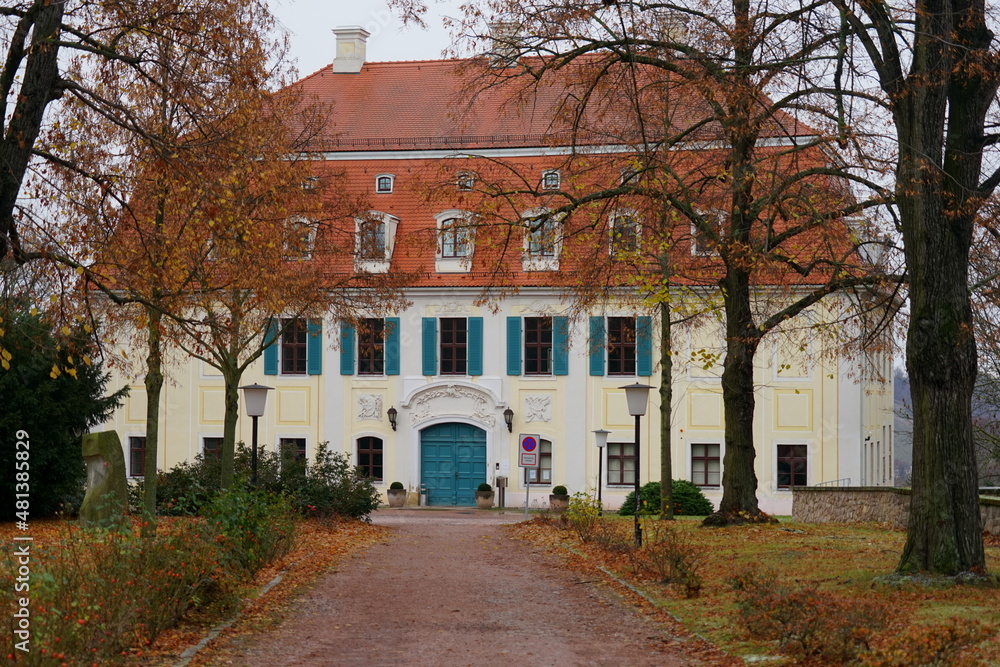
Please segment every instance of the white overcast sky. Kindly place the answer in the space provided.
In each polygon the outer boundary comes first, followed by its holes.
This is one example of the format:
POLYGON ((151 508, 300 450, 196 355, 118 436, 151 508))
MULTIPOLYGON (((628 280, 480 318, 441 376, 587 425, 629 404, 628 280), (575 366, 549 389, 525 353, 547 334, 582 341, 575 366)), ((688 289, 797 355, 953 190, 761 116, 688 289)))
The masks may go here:
POLYGON ((367 45, 367 61, 421 60, 440 58, 443 50, 449 46, 451 41, 448 30, 442 27, 442 16, 459 17, 460 0, 428 1, 427 31, 414 26, 403 29, 401 22, 389 11, 384 0, 270 0, 271 9, 278 20, 290 33, 292 55, 296 60, 300 76, 306 76, 331 63, 334 55, 334 38, 331 30, 336 27, 358 25, 371 32, 367 45))

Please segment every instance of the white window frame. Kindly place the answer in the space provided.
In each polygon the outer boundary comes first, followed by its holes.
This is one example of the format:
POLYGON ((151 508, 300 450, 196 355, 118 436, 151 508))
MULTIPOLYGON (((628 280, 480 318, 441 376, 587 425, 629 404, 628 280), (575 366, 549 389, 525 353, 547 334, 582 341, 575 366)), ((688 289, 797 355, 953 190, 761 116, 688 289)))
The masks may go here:
POLYGON ((687 443, 687 464, 688 478, 690 482, 702 490, 713 491, 721 489, 721 482, 724 469, 725 446, 724 441, 716 439, 697 436, 691 436, 691 438, 687 443), (714 445, 719 447, 719 484, 715 485, 707 485, 703 486, 696 483, 693 478, 693 462, 694 458, 692 448, 696 445, 714 445))
POLYGON ((637 212, 631 209, 620 209, 612 212, 609 216, 609 253, 612 257, 615 256, 615 232, 618 225, 618 220, 629 219, 633 221, 635 228, 635 238, 636 248, 627 252, 636 252, 641 247, 642 227, 639 223, 640 218, 637 212))
MULTIPOLYGON (((695 257, 707 257, 718 256, 718 249, 701 248, 698 243, 698 235, 702 232, 693 221, 690 226, 691 240, 691 255, 695 257)), ((717 225, 717 232, 721 240, 725 227, 726 215, 723 211, 716 209, 700 210, 696 211, 704 218, 714 218, 717 225)))
POLYGON ((375 176, 375 194, 391 194, 394 190, 394 186, 395 174, 383 173, 375 176), (382 179, 388 179, 388 189, 382 188, 381 183, 382 179))
POLYGON ((399 221, 395 216, 378 211, 369 211, 364 218, 355 218, 356 227, 355 232, 355 269, 361 272, 374 273, 387 273, 389 268, 394 248, 394 241, 399 221), (374 220, 380 221, 384 226, 384 258, 361 258, 362 226, 374 220))
POLYGON ((539 218, 550 213, 549 209, 537 208, 522 212, 521 217, 526 227, 523 242, 522 270, 526 272, 537 271, 555 271, 559 269, 559 262, 562 250, 563 236, 563 214, 551 217, 554 227, 553 255, 539 255, 531 253, 531 241, 532 231, 530 227, 538 222, 532 218, 539 218))
POLYGON ((312 259, 316 240, 318 224, 314 221, 304 216, 293 216, 286 221, 288 228, 288 234, 290 235, 300 229, 304 229, 308 230, 303 236, 303 248, 300 253, 290 253, 287 237, 284 243, 284 259, 291 261, 303 261, 312 259))
POLYGON ((279 466, 281 466, 283 459, 281 449, 281 441, 284 439, 288 439, 303 440, 305 443, 305 456, 306 466, 309 462, 310 449, 310 439, 308 435, 299 433, 289 434, 288 432, 283 434, 276 434, 274 442, 274 452, 277 456, 279 466))
POLYGON ((472 192, 475 188, 476 178, 474 172, 463 170, 457 173, 456 178, 456 190, 460 192, 472 192))
POLYGON ((559 169, 547 169, 543 170, 540 184, 543 191, 555 191, 561 189, 561 174, 559 169), (549 183, 550 179, 554 179, 554 183, 549 183))
POLYGON ((468 273, 471 269, 475 248, 475 229, 471 226, 474 220, 473 214, 467 211, 455 209, 449 209, 435 215, 436 223, 437 237, 435 256, 435 270, 439 273, 468 273), (441 240, 445 222, 454 219, 460 219, 470 226, 467 231, 467 255, 459 257, 444 257, 441 240))
POLYGON ((776 493, 783 494, 790 494, 793 488, 778 487, 778 475, 777 470, 778 454, 777 449, 779 445, 802 445, 806 446, 806 485, 809 486, 814 478, 814 469, 815 463, 814 458, 815 444, 813 439, 809 438, 785 438, 773 440, 771 452, 772 456, 771 467, 771 474, 770 489, 776 493))

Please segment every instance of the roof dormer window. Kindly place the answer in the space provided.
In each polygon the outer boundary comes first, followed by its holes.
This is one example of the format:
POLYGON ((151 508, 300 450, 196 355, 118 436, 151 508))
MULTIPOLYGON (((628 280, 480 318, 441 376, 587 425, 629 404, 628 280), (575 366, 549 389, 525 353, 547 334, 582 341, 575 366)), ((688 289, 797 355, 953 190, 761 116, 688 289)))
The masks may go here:
POLYGON ((458 191, 471 191, 474 189, 475 179, 474 175, 470 172, 462 171, 457 174, 456 181, 456 187, 458 191))
POLYGON ((561 178, 559 170, 545 170, 542 175, 542 190, 559 190, 561 183, 561 178))
POLYGON ((394 175, 390 174, 379 174, 376 178, 376 193, 381 194, 393 193, 394 179, 394 175))

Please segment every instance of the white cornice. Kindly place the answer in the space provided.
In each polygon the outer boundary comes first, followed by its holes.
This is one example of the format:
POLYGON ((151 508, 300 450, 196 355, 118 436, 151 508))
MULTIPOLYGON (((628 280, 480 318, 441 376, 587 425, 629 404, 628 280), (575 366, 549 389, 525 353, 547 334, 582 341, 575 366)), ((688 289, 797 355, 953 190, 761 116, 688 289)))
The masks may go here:
MULTIPOLYGON (((324 151, 315 153, 306 153, 299 156, 305 159, 321 159, 331 161, 388 160, 434 159, 510 158, 564 156, 574 153, 583 154, 626 154, 638 152, 635 146, 619 144, 607 145, 521 147, 472 149, 457 151, 453 149, 409 150, 324 151)), ((781 147, 804 146, 819 140, 818 136, 808 136, 770 138, 762 139, 757 142, 757 147, 781 147)), ((700 151, 725 149, 728 145, 724 142, 687 142, 672 146, 670 150, 700 151)))

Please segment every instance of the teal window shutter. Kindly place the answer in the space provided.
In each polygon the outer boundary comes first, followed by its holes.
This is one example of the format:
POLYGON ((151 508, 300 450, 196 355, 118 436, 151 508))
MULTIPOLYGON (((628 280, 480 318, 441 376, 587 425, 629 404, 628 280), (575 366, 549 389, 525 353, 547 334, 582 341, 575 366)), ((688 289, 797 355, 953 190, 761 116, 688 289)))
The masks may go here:
POLYGON ((589 319, 590 337, 589 374, 592 376, 603 376, 605 371, 605 358, 606 348, 604 339, 605 337, 605 321, 603 316, 591 316, 589 319))
POLYGON ((422 318, 422 374, 426 376, 436 375, 437 371, 436 361, 437 362, 437 340, 436 332, 437 322, 436 318, 425 318, 422 318))
POLYGON ((468 374, 471 376, 481 376, 483 373, 483 317, 469 317, 467 321, 468 331, 468 337, 467 341, 468 347, 468 374))
POLYGON ((264 350, 264 375, 278 375, 278 358, 280 341, 277 338, 279 329, 279 325, 277 321, 272 319, 268 324, 265 336, 265 342, 272 341, 264 350))
POLYGON ((356 339, 354 326, 346 321, 341 321, 340 346, 340 375, 354 375, 355 343, 356 339))
POLYGON ((564 316, 557 316, 552 318, 553 345, 552 353, 553 365, 553 375, 560 376, 569 374, 568 364, 569 358, 568 350, 569 338, 569 327, 568 318, 564 316))
POLYGON ((322 352, 323 348, 322 325, 322 320, 310 319, 307 322, 307 349, 306 354, 308 375, 320 375, 322 372, 322 352))
POLYGON ((638 376, 651 376, 653 368, 652 341, 652 318, 648 316, 639 316, 636 322, 636 352, 637 358, 636 371, 638 376))
POLYGON ((508 316, 507 319, 507 374, 513 376, 517 376, 521 374, 522 360, 522 340, 521 317, 508 316))
POLYGON ((400 375, 400 318, 396 317, 385 318, 385 375, 400 375))

